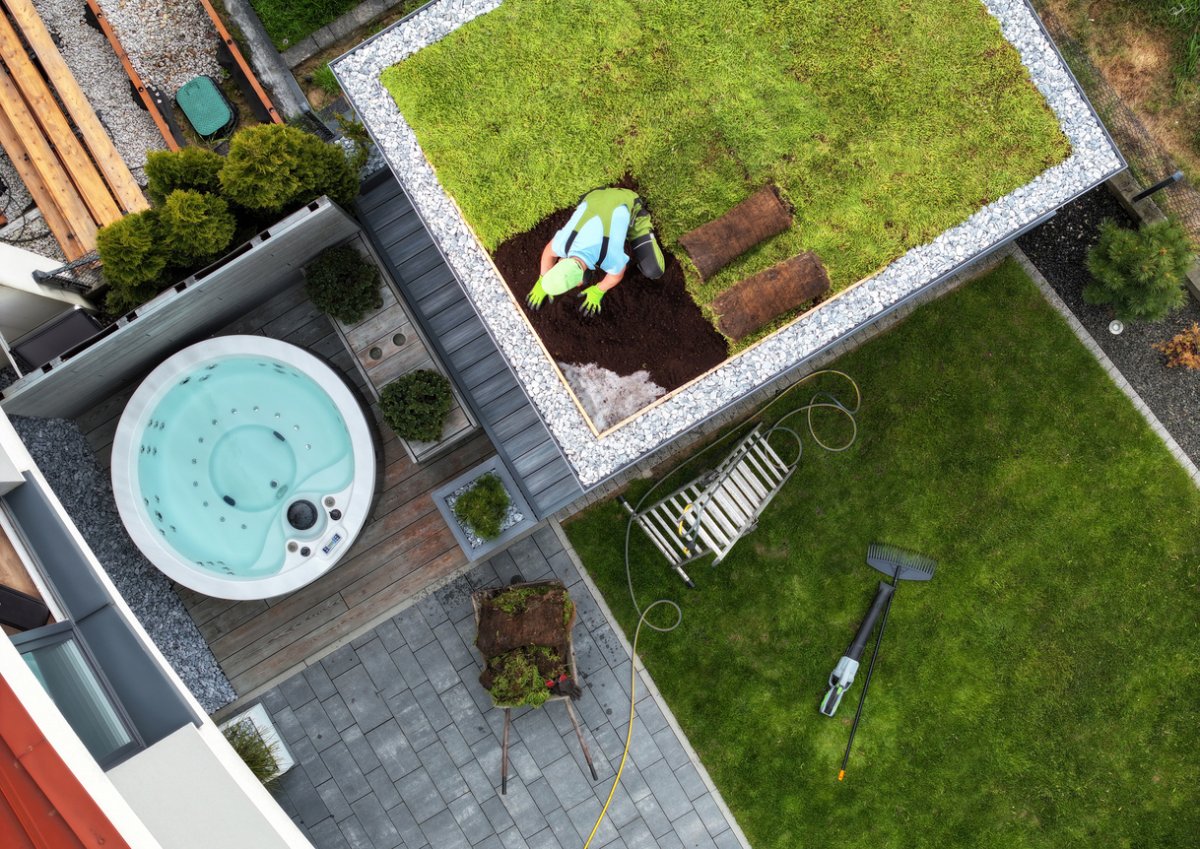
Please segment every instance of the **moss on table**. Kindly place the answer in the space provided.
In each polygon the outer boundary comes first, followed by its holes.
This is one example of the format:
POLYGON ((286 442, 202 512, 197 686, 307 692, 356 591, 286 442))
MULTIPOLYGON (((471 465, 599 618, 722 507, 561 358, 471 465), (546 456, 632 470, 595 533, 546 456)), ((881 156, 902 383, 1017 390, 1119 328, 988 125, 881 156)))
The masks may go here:
MULTIPOLYGON (((844 455, 826 454, 813 446, 753 532, 717 568, 688 567, 699 588, 689 592, 636 528, 632 538, 635 589, 643 606, 660 596, 679 600, 685 620, 672 635, 642 632, 641 656, 754 847, 941 847, 1185 846, 1200 829, 1200 763, 1195 756, 1196 727, 1200 727, 1200 598, 1195 590, 1200 576, 1200 493, 1128 401, 1012 262, 941 301, 921 308, 902 325, 835 364, 858 380, 864 393, 857 444, 844 455), (900 585, 846 781, 835 780, 863 676, 832 721, 816 711, 830 671, 849 641, 880 577, 863 559, 871 541, 884 541, 926 553, 941 561, 932 583, 900 585)), ((628 635, 635 625, 622 564, 623 507, 607 501, 567 526, 568 535, 628 635)), ((812 393, 802 388, 781 406, 800 404, 812 393)))
POLYGON ((631 174, 640 186, 667 249, 687 231, 720 215, 771 180, 797 208, 794 226, 703 283, 690 268, 689 288, 702 307, 731 284, 803 250, 815 250, 829 267, 834 291, 841 290, 1026 182, 1067 155, 1069 145, 1016 53, 979 0, 773 0, 676 0, 670 3, 574 0, 509 0, 383 73, 383 79, 450 194, 488 250, 533 226, 554 210, 573 205, 584 192, 631 174))

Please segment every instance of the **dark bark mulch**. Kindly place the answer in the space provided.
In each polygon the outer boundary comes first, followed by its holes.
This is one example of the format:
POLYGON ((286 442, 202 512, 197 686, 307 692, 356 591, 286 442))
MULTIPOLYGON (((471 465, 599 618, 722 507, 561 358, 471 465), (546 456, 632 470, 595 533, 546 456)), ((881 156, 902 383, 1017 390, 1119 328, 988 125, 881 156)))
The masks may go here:
POLYGON ((1111 335, 1107 327, 1114 317, 1109 307, 1088 305, 1082 298, 1083 287, 1091 280, 1086 268, 1087 251, 1097 241, 1099 224, 1106 218, 1114 218, 1124 226, 1135 227, 1135 223, 1108 190, 1102 186, 1059 210, 1057 215, 1043 226, 1018 240, 1018 244, 1191 459, 1200 462, 1200 372, 1165 367, 1165 356, 1151 347, 1155 343, 1165 341, 1200 320, 1200 305, 1190 296, 1184 307, 1159 322, 1127 324, 1120 336, 1111 335))
MULTIPOLYGON (((644 368, 654 382, 669 392, 724 361, 728 357, 727 344, 686 291, 681 264, 668 253, 665 276, 652 282, 639 273, 632 260, 622 282, 603 297, 601 314, 589 318, 578 311, 580 289, 544 303, 539 311, 531 310, 524 301, 539 276, 540 255, 545 245, 570 217, 574 206, 555 212, 531 230, 503 242, 493 254, 493 260, 541 340, 555 361, 579 365, 593 363, 626 377, 644 368)), ((604 275, 593 273, 583 286, 591 285, 604 275)))

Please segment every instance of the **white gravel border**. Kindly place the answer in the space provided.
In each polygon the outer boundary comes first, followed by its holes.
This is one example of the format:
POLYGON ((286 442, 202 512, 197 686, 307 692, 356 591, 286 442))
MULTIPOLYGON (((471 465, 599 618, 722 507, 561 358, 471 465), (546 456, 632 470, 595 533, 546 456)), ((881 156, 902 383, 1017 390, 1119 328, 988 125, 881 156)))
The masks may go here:
POLYGON ((379 79, 383 70, 499 5, 500 0, 440 0, 348 52, 333 63, 336 76, 419 212, 524 389, 536 407, 584 487, 598 483, 857 328, 967 261, 1011 238, 1017 231, 1126 167, 1025 0, 982 0, 1023 60, 1073 146, 1070 157, 1026 185, 987 206, 931 242, 913 249, 871 278, 716 368, 713 372, 601 439, 596 437, 561 382, 554 364, 542 354, 532 329, 511 300, 490 259, 437 180, 412 131, 379 79))

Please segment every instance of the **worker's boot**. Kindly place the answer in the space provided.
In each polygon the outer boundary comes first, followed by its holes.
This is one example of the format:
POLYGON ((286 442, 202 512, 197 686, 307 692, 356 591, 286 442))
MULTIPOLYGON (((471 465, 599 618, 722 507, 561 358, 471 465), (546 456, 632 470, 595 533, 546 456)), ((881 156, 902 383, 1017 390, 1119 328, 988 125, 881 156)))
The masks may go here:
POLYGON ((659 279, 665 273, 665 259, 654 235, 650 216, 640 198, 635 202, 633 220, 630 227, 629 241, 632 255, 642 275, 651 280, 659 279))

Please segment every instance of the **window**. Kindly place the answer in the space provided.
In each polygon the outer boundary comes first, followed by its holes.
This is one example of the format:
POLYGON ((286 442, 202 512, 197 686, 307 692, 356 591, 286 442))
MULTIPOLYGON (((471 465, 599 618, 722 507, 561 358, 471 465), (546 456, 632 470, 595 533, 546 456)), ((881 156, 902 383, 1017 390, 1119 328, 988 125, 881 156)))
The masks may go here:
POLYGON ((141 743, 70 623, 66 622, 35 629, 13 637, 13 642, 28 665, 69 723, 102 767, 109 767, 141 748, 141 743))

